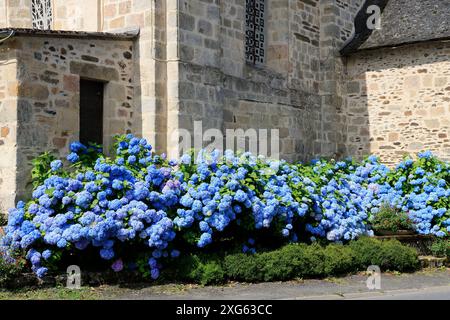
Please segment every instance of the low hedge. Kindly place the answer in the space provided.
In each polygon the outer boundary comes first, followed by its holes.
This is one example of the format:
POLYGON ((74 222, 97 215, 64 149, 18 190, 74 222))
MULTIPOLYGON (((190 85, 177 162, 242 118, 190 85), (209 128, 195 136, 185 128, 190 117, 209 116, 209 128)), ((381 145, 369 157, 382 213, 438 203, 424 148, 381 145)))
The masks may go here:
MULTIPOLYGON (((254 254, 232 253, 209 253, 201 252, 182 255, 163 271, 157 283, 179 282, 200 284, 205 285, 220 284, 230 281, 237 281, 255 283, 269 281, 286 281, 301 278, 320 278, 343 275, 367 270, 369 265, 379 265, 382 271, 413 271, 419 268, 418 253, 414 248, 402 244, 396 240, 380 240, 372 238, 362 238, 344 245, 335 244, 323 245, 317 243, 309 245, 303 243, 287 245, 276 250, 261 252, 254 254)), ((0 287, 16 286, 14 279, 21 276, 25 270, 23 261, 14 265, 2 263, 0 258, 0 287)), ((129 282, 144 281, 144 278, 124 274, 120 281, 122 283, 129 282)), ((103 273, 98 276, 105 275, 104 283, 109 283, 106 278, 116 279, 103 273)), ((85 277, 83 283, 89 282, 85 277)))
POLYGON ((180 257, 174 265, 170 266, 162 274, 163 279, 197 283, 205 285, 212 284, 219 284, 229 281, 253 282, 276 281, 286 281, 301 278, 321 278, 329 276, 335 276, 364 271, 371 265, 379 265, 382 271, 413 271, 419 268, 418 254, 416 250, 408 246, 403 245, 396 240, 379 240, 371 238, 361 238, 346 245, 332 244, 325 246, 318 244, 293 244, 287 245, 277 250, 258 253, 252 255, 240 253, 232 254, 192 254, 180 257))

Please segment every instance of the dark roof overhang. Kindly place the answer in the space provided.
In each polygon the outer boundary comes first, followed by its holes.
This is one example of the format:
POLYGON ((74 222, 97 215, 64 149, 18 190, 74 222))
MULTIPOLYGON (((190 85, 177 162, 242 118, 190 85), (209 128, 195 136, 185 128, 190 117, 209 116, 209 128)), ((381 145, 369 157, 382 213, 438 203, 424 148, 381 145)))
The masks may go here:
POLYGON ((358 50, 361 45, 369 38, 373 31, 373 29, 368 29, 367 22, 372 13, 367 13, 367 10, 370 6, 375 5, 381 9, 381 13, 383 12, 389 0, 366 0, 355 17, 354 24, 355 29, 353 34, 346 42, 343 47, 340 51, 341 55, 348 55, 358 50))

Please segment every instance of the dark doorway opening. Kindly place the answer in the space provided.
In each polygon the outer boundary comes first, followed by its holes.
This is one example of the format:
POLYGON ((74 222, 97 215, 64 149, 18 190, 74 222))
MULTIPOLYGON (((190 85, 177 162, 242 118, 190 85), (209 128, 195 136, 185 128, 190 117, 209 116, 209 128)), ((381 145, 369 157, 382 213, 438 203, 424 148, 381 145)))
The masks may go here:
POLYGON ((92 143, 103 144, 103 103, 104 83, 102 82, 80 79, 80 86, 80 142, 84 144, 92 143))

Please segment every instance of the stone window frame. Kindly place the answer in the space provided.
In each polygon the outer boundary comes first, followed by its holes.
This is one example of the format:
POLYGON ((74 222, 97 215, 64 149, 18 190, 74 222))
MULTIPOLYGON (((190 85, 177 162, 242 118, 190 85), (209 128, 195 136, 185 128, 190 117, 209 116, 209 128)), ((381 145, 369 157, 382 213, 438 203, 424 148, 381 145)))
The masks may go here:
POLYGON ((265 66, 267 61, 267 20, 268 0, 245 0, 245 24, 244 45, 245 49, 244 56, 245 62, 249 65, 259 67, 265 66), (259 20, 263 23, 256 23, 257 16, 255 13, 255 8, 260 8, 262 4, 264 11, 259 17, 259 20), (261 46, 256 47, 254 41, 261 41, 261 37, 263 42, 261 46), (250 21, 249 16, 252 12, 253 21, 250 21), (260 53, 256 53, 259 48, 260 53), (260 30, 256 29, 260 28, 260 30))
POLYGON ((50 30, 53 28, 54 16, 54 11, 53 13, 54 5, 53 0, 31 0, 31 5, 30 7, 32 23, 32 28, 42 30, 50 30))

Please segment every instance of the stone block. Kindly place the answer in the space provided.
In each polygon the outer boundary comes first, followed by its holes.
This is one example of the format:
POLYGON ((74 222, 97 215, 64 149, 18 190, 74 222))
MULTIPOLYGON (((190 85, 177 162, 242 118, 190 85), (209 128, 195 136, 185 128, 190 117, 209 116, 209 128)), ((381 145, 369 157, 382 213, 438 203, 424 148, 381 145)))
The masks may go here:
POLYGON ((192 16, 188 14, 181 12, 179 15, 179 25, 180 29, 186 30, 189 31, 193 31, 195 27, 195 18, 192 16))
POLYGON ((1 127, 0 132, 0 134, 1 138, 5 138, 8 137, 8 136, 10 132, 10 128, 5 126, 6 127, 1 127))
POLYGON ((50 94, 48 87, 39 83, 31 82, 26 81, 28 82, 22 82, 19 86, 19 92, 18 94, 20 97, 33 99, 38 100, 47 100, 50 94))
POLYGON ((119 73, 117 69, 103 66, 99 66, 94 64, 75 61, 70 62, 70 72, 84 78, 100 80, 107 81, 118 81, 120 77, 119 78, 119 73))
POLYGON ((79 92, 80 88, 80 80, 78 75, 64 75, 63 80, 63 89, 68 92, 75 93, 79 92))
POLYGON ((206 36, 212 36, 212 33, 213 29, 212 25, 209 21, 201 19, 197 22, 197 28, 198 32, 206 36))

